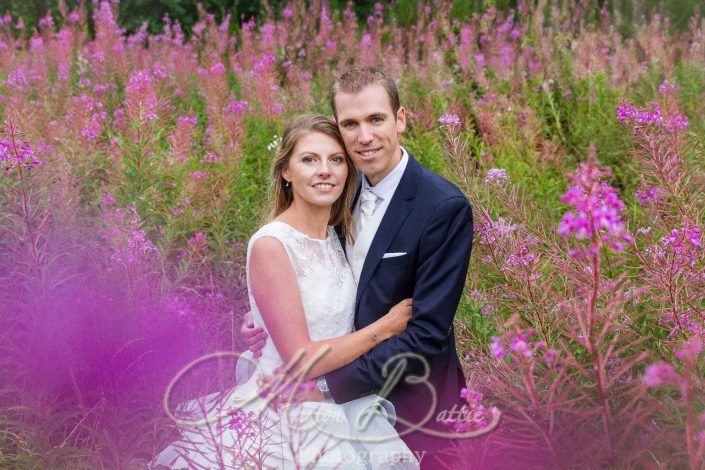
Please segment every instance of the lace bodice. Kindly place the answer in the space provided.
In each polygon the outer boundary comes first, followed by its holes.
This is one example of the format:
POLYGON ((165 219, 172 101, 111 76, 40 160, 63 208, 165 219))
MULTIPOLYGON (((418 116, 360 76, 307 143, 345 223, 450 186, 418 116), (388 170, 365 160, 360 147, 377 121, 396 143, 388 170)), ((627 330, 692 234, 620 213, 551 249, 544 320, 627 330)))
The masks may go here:
MULTIPOLYGON (((313 239, 283 222, 275 221, 261 227, 249 240, 247 255, 247 279, 249 300, 255 325, 267 329, 252 294, 249 270, 251 249, 257 239, 267 236, 274 237, 282 243, 287 253, 297 279, 307 323, 310 340, 317 340, 345 335, 352 332, 356 286, 350 267, 347 262, 341 245, 333 228, 328 227, 328 236, 326 240, 313 239)), ((262 372, 269 373, 283 362, 270 337, 266 342, 259 363, 262 372)))

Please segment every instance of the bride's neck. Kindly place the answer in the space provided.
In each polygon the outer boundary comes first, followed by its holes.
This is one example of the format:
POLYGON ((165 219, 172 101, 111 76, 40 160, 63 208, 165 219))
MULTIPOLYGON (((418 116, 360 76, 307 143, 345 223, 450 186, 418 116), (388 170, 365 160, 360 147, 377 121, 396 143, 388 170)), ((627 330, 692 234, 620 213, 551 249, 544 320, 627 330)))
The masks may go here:
POLYGON ((305 207, 301 204, 297 204, 295 200, 291 206, 275 218, 292 226, 298 230, 313 238, 324 239, 327 237, 328 225, 330 218, 331 211, 330 207, 307 206, 305 207))

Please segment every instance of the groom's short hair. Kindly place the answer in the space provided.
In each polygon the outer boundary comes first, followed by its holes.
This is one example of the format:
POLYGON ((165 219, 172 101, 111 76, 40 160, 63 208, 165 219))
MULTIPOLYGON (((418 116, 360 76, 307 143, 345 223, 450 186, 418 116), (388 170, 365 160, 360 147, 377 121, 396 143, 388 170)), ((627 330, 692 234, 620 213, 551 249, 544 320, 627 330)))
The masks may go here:
POLYGON ((331 107, 336 118, 337 118, 337 113, 335 105, 335 98, 338 93, 342 93, 357 94, 366 87, 375 83, 382 85, 387 92, 393 112, 395 116, 400 107, 400 101, 397 87, 395 81, 387 76, 380 67, 361 67, 351 69, 346 72, 335 81, 331 89, 331 107))

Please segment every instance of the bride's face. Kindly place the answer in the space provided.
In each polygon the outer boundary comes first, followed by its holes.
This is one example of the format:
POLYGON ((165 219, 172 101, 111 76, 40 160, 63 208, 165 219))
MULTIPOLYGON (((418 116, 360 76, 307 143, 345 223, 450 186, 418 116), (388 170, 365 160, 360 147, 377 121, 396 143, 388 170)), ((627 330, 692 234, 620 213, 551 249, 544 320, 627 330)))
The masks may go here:
POLYGON ((289 181, 295 202, 305 202, 317 206, 331 206, 342 194, 348 173, 344 149, 334 138, 322 133, 311 132, 299 138, 296 144, 286 167, 282 172, 283 178, 289 181))

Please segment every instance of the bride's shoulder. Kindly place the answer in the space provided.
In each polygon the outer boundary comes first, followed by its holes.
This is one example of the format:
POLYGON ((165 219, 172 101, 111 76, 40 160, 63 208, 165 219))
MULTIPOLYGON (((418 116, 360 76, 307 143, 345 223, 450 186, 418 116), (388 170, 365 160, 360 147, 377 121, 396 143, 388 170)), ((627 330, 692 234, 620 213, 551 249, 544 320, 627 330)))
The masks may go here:
POLYGON ((254 256, 255 258, 268 259, 278 258, 281 255, 287 256, 287 244, 288 236, 286 232, 286 227, 280 227, 281 223, 271 222, 260 227, 250 239, 248 245, 248 256, 254 256))
POLYGON ((263 237, 271 237, 276 238, 283 242, 287 235, 286 226, 278 221, 272 221, 260 227, 251 237, 249 241, 249 245, 251 246, 258 240, 263 237))

